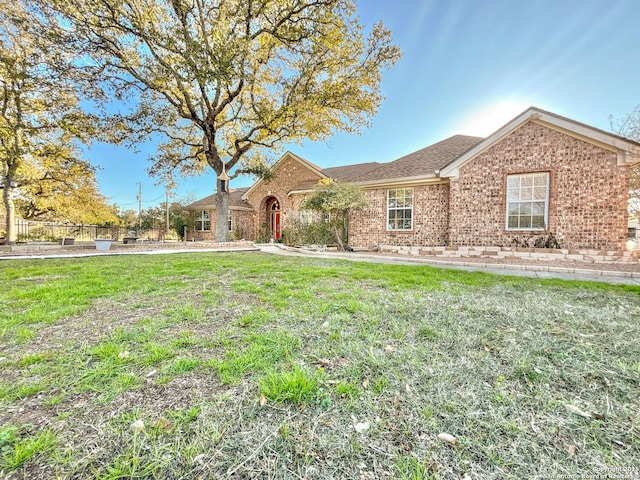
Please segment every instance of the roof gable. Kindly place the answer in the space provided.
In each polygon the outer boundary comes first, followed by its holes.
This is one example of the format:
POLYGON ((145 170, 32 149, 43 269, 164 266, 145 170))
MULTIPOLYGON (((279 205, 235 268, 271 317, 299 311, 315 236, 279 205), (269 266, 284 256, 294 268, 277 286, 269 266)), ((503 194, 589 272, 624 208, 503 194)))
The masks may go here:
MULTIPOLYGON (((287 151, 280 158, 271 168, 272 172, 273 171, 277 170, 285 161, 289 159, 293 160, 297 162, 317 175, 318 175, 318 179, 326 178, 326 177, 318 166, 310 162, 299 156, 287 151)), ((262 179, 258 179, 252 186, 248 188, 242 196, 243 201, 247 199, 253 190, 254 190, 265 181, 262 179)))
POLYGON ((459 173, 459 168, 526 123, 531 122, 537 123, 615 152, 618 156, 618 165, 631 165, 640 162, 640 143, 625 138, 541 109, 535 107, 531 107, 485 139, 465 152, 442 169, 440 173, 440 177, 457 177, 459 173))

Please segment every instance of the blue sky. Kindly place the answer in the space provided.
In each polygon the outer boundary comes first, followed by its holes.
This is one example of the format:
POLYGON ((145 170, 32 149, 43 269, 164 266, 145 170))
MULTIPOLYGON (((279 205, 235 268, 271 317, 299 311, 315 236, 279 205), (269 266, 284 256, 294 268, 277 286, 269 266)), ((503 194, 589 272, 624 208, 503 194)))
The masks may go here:
MULTIPOLYGON (((532 105, 606 130, 610 130, 609 115, 619 118, 631 112, 640 101, 640 0, 358 0, 358 15, 367 27, 382 19, 403 52, 403 58, 384 75, 382 90, 386 98, 371 127, 358 135, 336 134, 327 142, 284 146, 283 152, 289 150, 322 167, 373 161, 388 162, 455 134, 486 136, 532 105)), ((164 188, 146 173, 154 146, 146 145, 140 153, 96 143, 86 155, 100 170, 97 176, 101 192, 124 209, 137 209, 138 182, 142 182, 143 208, 157 205, 165 199, 164 188)), ((190 196, 199 198, 213 193, 215 176, 211 173, 197 178, 180 179, 175 195, 179 198, 190 196)), ((254 179, 246 178, 233 180, 231 188, 251 185, 254 179)))

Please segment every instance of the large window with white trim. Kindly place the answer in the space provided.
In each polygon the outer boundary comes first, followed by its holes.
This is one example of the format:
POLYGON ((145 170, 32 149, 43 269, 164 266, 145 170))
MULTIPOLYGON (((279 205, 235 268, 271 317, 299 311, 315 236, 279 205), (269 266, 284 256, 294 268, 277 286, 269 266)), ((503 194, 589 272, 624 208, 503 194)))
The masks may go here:
POLYGON ((506 226, 507 230, 544 230, 548 224, 549 180, 549 172, 507 175, 507 211, 506 226))
POLYGON ((207 210, 196 211, 195 226, 195 231, 210 231, 210 212, 207 210))
POLYGON ((413 188, 397 188, 387 190, 387 230, 413 230, 413 188))
POLYGON ((300 224, 305 225, 309 225, 313 223, 318 220, 318 214, 311 210, 306 209, 302 209, 298 211, 298 217, 300 224))

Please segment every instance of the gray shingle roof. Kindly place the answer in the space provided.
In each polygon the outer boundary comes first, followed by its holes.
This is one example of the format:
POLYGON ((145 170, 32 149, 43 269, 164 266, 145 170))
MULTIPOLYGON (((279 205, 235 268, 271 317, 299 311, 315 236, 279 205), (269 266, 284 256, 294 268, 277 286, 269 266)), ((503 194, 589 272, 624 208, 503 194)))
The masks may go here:
MULTIPOLYGON (((241 199, 242 195, 249 189, 247 187, 230 190, 229 205, 231 207, 238 207, 253 208, 251 205, 241 199)), ((216 203, 215 196, 217 194, 212 194, 184 207, 187 210, 197 210, 215 208, 216 203)))
POLYGON ((322 173, 328 177, 341 182, 349 182, 356 178, 369 172, 381 166, 382 164, 375 162, 368 162, 359 164, 340 166, 322 169, 322 173))
MULTIPOLYGON (((371 162, 326 168, 319 171, 324 175, 337 181, 344 182, 372 182, 419 176, 432 175, 453 161, 468 150, 481 142, 484 138, 460 135, 456 135, 449 138, 388 163, 371 162)), ((231 189, 230 196, 230 206, 254 208, 242 199, 242 195, 250 188, 231 189)), ((196 201, 184 208, 188 210, 196 210, 208 208, 215 208, 215 194, 196 201)), ((310 190, 316 185, 317 181, 305 181, 295 185, 292 191, 310 190)))
MULTIPOLYGON (((360 175, 362 175, 380 166, 381 164, 377 162, 369 162, 365 163, 357 164, 333 167, 322 169, 321 173, 327 177, 340 182, 349 182, 360 175)), ((296 184, 292 189, 292 191, 299 191, 312 190, 317 184, 318 180, 309 180, 296 184)))
POLYGON ((351 179, 354 183, 394 179, 427 175, 431 175, 453 161, 462 154, 483 140, 484 138, 461 135, 456 135, 388 163, 382 164, 378 167, 351 179))

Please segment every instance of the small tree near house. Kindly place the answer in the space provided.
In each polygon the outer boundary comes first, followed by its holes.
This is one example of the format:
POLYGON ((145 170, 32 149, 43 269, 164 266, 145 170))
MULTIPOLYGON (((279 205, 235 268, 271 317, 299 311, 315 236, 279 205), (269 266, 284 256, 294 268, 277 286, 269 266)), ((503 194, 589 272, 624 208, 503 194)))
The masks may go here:
POLYGON ((335 182, 331 179, 323 179, 316 185, 311 196, 306 199, 302 204, 302 208, 330 215, 332 222, 333 233, 340 250, 344 250, 343 237, 350 211, 357 210, 368 207, 368 201, 361 188, 356 185, 348 183, 339 183, 335 182))
MULTIPOLYGON (((630 113, 621 119, 610 118, 612 132, 640 143, 640 104, 630 113)), ((636 164, 629 169, 629 215, 634 218, 640 219, 640 164, 636 164)))

